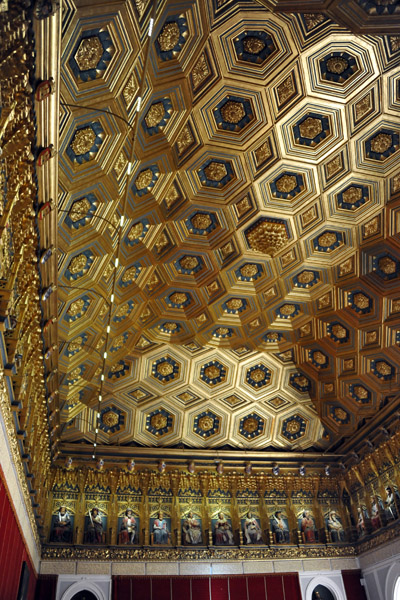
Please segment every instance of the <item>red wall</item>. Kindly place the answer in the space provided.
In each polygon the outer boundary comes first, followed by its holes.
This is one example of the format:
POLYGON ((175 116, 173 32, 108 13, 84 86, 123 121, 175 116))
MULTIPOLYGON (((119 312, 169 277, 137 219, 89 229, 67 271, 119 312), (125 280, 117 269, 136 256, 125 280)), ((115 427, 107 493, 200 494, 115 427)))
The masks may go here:
POLYGON ((343 582, 348 600, 367 600, 367 599, 364 587, 361 584, 360 579, 362 575, 360 570, 349 570, 347 571, 342 571, 343 582))
POLYGON ((35 600, 54 600, 56 597, 56 592, 58 576, 56 575, 41 575, 39 574, 36 587, 35 600))
POLYGON ((269 600, 301 600, 301 595, 298 574, 293 572, 286 574, 274 574, 250 576, 215 577, 145 577, 113 576, 113 600, 266 600, 267 596, 269 600))
POLYGON ((30 571, 28 597, 28 600, 34 600, 36 581, 37 577, 28 554, 13 511, 13 506, 9 498, 2 469, 0 468, 0 596, 1 600, 15 600, 17 597, 20 577, 23 561, 27 563, 30 571))

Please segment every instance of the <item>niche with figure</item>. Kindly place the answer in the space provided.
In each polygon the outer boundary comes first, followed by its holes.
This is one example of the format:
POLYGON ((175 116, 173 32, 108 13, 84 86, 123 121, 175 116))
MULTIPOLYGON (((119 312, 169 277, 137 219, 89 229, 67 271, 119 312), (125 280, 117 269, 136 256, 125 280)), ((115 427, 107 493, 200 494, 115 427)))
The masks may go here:
POLYGON ((285 511, 278 508, 270 515, 270 529, 272 537, 272 544, 286 544, 290 543, 290 531, 288 518, 285 511))
POLYGON ((336 600, 334 595, 333 594, 326 586, 319 584, 314 589, 312 595, 312 600, 336 600))
POLYGON ((90 508, 85 518, 85 532, 84 541, 88 544, 96 544, 98 545, 106 543, 107 519, 106 513, 96 506, 90 508))
POLYGON ((336 509, 330 509, 324 516, 327 531, 328 533, 330 543, 341 543, 345 542, 345 532, 343 526, 342 521, 336 509))
POLYGON ((152 545, 167 545, 171 544, 171 517, 163 510, 159 509, 155 512, 154 512, 150 518, 150 541, 152 545))
POLYGON ((227 513, 222 510, 218 510, 212 517, 211 521, 212 529, 212 537, 214 545, 225 546, 233 545, 235 544, 232 526, 232 522, 230 517, 227 513))
POLYGON ((122 545, 139 544, 140 520, 139 515, 133 509, 128 507, 123 513, 118 516, 118 544, 122 545))
POLYGON ((262 531, 259 518, 255 511, 252 507, 248 506, 245 511, 245 512, 241 514, 241 527, 243 538, 243 543, 247 545, 263 544, 262 531))
POLYGON ((315 520, 310 508, 304 508, 297 514, 299 533, 300 531, 301 542, 305 544, 312 543, 318 543, 318 532, 316 526, 315 520))
POLYGON ((51 525, 50 541, 61 544, 70 544, 73 540, 73 534, 74 516, 70 508, 66 506, 60 506, 52 516, 51 525))
POLYGON ((203 544, 202 521, 200 514, 191 508, 187 509, 181 517, 181 540, 182 544, 190 546, 199 545, 203 544))

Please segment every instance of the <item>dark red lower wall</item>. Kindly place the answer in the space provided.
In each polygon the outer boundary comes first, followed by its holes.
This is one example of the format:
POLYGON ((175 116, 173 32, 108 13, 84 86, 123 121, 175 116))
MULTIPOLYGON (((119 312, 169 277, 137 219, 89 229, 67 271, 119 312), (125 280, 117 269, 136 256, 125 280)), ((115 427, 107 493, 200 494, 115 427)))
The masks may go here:
POLYGON ((57 583, 58 577, 57 575, 41 575, 39 574, 37 582, 36 589, 35 600, 55 600, 56 596, 57 583))
POLYGON ((0 468, 0 596, 1 600, 16 600, 18 591, 23 561, 27 563, 29 570, 29 583, 27 599, 34 600, 36 581, 37 577, 25 547, 24 541, 19 529, 17 520, 13 511, 13 506, 9 497, 2 469, 0 468))
POLYGON ((298 573, 288 573, 286 574, 275 574, 248 576, 216 577, 145 577, 113 576, 113 600, 255 600, 289 600, 301 600, 301 596, 298 573))
POLYGON ((342 576, 345 589, 347 597, 347 600, 367 600, 365 590, 360 581, 362 575, 360 570, 348 570, 346 571, 342 571, 342 576))

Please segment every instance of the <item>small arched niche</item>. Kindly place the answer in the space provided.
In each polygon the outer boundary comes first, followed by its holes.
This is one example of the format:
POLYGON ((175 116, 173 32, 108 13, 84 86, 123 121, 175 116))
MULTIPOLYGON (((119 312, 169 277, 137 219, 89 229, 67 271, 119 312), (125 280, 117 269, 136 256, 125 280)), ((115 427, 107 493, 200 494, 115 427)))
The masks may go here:
POLYGON ((311 600, 336 600, 336 598, 332 591, 325 586, 321 584, 319 584, 313 589, 311 600))
POLYGON ((92 592, 88 590, 82 590, 73 595, 74 596, 70 599, 73 600, 98 600, 97 596, 92 592))

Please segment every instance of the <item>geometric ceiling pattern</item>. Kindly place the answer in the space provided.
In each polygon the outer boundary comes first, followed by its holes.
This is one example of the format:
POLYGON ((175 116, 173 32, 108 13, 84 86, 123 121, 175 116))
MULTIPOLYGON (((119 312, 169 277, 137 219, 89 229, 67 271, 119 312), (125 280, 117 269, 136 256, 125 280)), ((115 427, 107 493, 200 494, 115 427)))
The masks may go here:
MULTIPOLYGON (((386 398, 398 390, 400 347, 400 169, 400 37, 352 34, 338 16, 338 25, 326 13, 287 14, 274 12, 277 2, 194 0, 158 3, 152 36, 148 36, 152 2, 136 1, 78 7, 67 1, 63 19, 59 165, 58 297, 59 387, 62 441, 120 445, 257 448, 328 448, 341 436, 351 435, 364 419, 373 418, 386 398)), ((366 13, 372 2, 359 2, 356 9, 366 13)), ((287 1, 281 10, 294 10, 287 1)))

